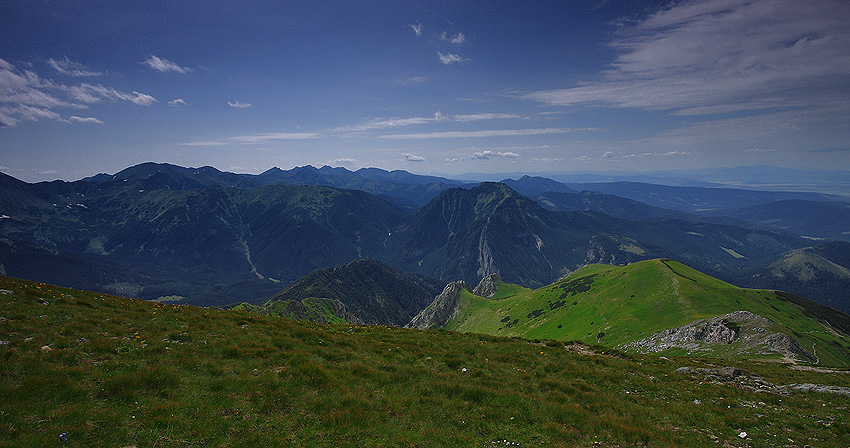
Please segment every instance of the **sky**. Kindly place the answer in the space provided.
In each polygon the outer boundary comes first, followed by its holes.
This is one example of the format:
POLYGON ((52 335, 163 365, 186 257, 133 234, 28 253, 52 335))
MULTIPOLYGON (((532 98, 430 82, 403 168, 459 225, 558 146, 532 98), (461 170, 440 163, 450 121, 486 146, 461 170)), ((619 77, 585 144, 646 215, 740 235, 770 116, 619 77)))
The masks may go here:
POLYGON ((149 161, 246 173, 308 165, 399 169, 426 174, 650 171, 764 165, 790 168, 850 170, 850 2, 843 0, 745 0, 397 1, 113 1, 3 0, 0 4, 0 171, 25 181, 73 180, 149 161))

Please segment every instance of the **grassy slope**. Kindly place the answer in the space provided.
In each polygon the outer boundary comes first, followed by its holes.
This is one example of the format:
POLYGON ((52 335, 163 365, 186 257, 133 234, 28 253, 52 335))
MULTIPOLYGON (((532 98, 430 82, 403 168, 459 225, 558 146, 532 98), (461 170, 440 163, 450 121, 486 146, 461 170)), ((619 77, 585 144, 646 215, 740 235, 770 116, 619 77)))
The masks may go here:
MULTIPOLYGON (((247 313, 151 303, 0 277, 0 304, 0 447, 49 446, 87 447, 388 446, 426 447, 506 445, 505 441, 525 446, 703 446, 718 441, 733 446, 845 446, 850 434, 846 418, 850 397, 814 393, 783 395, 751 392, 732 385, 714 385, 674 372, 679 366, 709 366, 705 360, 623 355, 556 343, 536 344, 526 340, 441 331, 415 331, 389 327, 309 324, 247 313), (749 434, 747 441, 736 437, 741 430, 749 434), (67 444, 59 442, 60 433, 67 433, 67 444)), ((777 384, 814 383, 849 386, 849 374, 793 371, 779 364, 734 364, 777 384)))
MULTIPOLYGON (((850 342, 847 337, 838 337, 823 326, 818 319, 809 316, 817 313, 785 300, 773 291, 742 289, 708 276, 679 263, 667 260, 649 260, 622 267, 605 265, 590 265, 551 285, 535 290, 518 290, 513 286, 502 286, 516 292, 505 294, 500 290, 492 300, 465 294, 458 317, 447 325, 447 329, 496 335, 583 341, 587 343, 600 343, 613 347, 647 337, 658 331, 687 324, 695 320, 745 309, 775 321, 773 330, 784 332, 798 340, 805 349, 816 352, 822 365, 850 365, 850 342)), ((724 356, 727 347, 715 352, 716 356, 724 356)))

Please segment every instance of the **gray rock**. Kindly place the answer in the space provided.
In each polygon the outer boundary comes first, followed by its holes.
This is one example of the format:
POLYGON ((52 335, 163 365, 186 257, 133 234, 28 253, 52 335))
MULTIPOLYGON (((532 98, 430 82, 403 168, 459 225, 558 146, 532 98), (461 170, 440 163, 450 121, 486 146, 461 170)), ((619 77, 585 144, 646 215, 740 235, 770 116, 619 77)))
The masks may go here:
POLYGON ((479 296, 489 298, 494 296, 498 288, 498 287, 503 281, 498 274, 491 274, 484 277, 475 288, 472 293, 479 296))
POLYGON ((432 303, 427 308, 416 315, 404 328, 408 328, 425 329, 444 326, 449 320, 457 315, 458 311, 458 300, 460 291, 464 290, 471 292, 468 284, 464 281, 456 281, 450 283, 446 286, 441 294, 437 295, 432 303))
POLYGON ((698 320, 686 325, 661 331, 641 340, 627 344, 624 348, 646 353, 654 353, 673 348, 685 349, 690 353, 709 352, 718 344, 735 344, 735 353, 757 352, 766 354, 775 353, 791 359, 810 361, 814 360, 813 356, 800 346, 799 342, 785 334, 771 331, 772 321, 766 318, 747 311, 736 311, 729 314, 698 320))

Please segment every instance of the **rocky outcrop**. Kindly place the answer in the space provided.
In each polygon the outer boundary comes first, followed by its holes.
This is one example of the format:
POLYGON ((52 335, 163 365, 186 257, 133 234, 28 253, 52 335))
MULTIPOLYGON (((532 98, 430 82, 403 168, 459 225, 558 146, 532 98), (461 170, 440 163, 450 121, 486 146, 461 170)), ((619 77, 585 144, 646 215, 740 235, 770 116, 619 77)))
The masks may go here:
POLYGON ((475 288, 472 292, 474 294, 481 297, 491 298, 496 292, 499 286, 503 281, 498 274, 491 274, 484 277, 475 288))
POLYGON ((815 357, 800 346, 799 342, 785 334, 771 330, 773 322, 766 318, 747 311, 737 311, 724 315, 695 321, 689 324, 656 333, 647 338, 627 344, 624 348, 644 353, 655 353, 674 348, 685 349, 689 354, 709 353, 715 350, 721 345, 731 345, 729 351, 733 354, 774 354, 778 353, 789 359, 805 361, 814 361, 815 357))
POLYGON ((656 343, 691 343, 695 342, 710 343, 730 343, 737 339, 737 333, 732 326, 728 326, 723 322, 739 322, 742 320, 754 320, 757 316, 751 313, 744 311, 739 311, 730 314, 709 319, 698 320, 687 325, 662 331, 651 336, 650 339, 656 343))
POLYGON ((802 384, 774 385, 758 375, 754 375, 734 367, 707 368, 679 367, 674 373, 693 376, 706 383, 730 385, 743 389, 763 393, 770 393, 789 394, 795 391, 807 392, 830 393, 850 396, 850 388, 838 386, 814 384, 802 384))
POLYGON ((460 292, 464 290, 471 292, 468 284, 464 281, 457 281, 449 283, 444 289, 443 292, 436 296, 432 303, 425 309, 416 315, 404 328, 426 329, 444 326, 448 321, 457 315, 458 311, 458 303, 460 292))

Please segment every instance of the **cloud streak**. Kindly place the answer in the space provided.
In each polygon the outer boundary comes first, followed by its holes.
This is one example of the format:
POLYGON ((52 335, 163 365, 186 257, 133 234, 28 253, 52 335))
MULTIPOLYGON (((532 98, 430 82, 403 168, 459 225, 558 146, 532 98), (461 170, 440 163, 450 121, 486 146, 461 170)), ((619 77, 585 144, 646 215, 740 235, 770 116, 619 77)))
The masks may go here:
POLYGON ((678 115, 699 115, 798 107, 820 107, 823 101, 847 103, 850 95, 846 80, 850 75, 850 4, 842 0, 817 0, 810 2, 787 0, 709 0, 678 2, 624 28, 610 46, 620 53, 600 80, 569 88, 529 93, 526 98, 557 106, 596 105, 652 110, 669 110, 678 115))
POLYGON ((183 74, 189 73, 193 70, 188 67, 183 67, 173 62, 166 59, 152 55, 141 63, 159 72, 175 72, 183 74))
POLYGON ((469 61, 469 59, 465 58, 453 53, 449 53, 445 54, 438 52, 438 58, 442 64, 447 65, 464 62, 465 61, 469 61))
POLYGON ((592 131, 596 128, 537 128, 535 129, 517 129, 495 130, 465 131, 445 131, 425 133, 395 134, 382 135, 377 137, 383 139, 433 139, 456 138, 486 138, 497 137, 520 136, 528 136, 554 134, 560 134, 581 131, 592 131))
POLYGON ((483 160, 487 160, 495 157, 504 158, 518 158, 519 154, 512 152, 496 152, 489 150, 484 150, 486 151, 476 152, 472 155, 474 159, 483 160))
POLYGON ((216 146, 239 145, 254 145, 272 143, 277 141, 296 140, 302 140, 318 138, 321 135, 317 133, 263 133, 259 134, 229 137, 225 139, 219 140, 197 141, 178 144, 181 146, 216 146))
MULTIPOLYGON (((135 91, 129 93, 99 84, 84 83, 70 86, 55 83, 50 80, 42 78, 33 71, 19 71, 10 63, 0 58, 0 127, 13 127, 24 121, 52 120, 70 122, 81 122, 73 119, 64 119, 56 109, 68 108, 77 110, 89 108, 93 104, 105 101, 125 101, 148 107, 158 101, 153 96, 135 91)), ((66 70, 66 75, 75 77, 86 76, 82 66, 67 60, 59 61, 54 60, 58 71, 66 70), (81 72, 74 75, 74 69, 81 72)))
POLYGON ((69 118, 69 122, 81 123, 92 124, 104 124, 104 122, 94 117, 88 117, 72 116, 70 117, 69 118))
POLYGON ((90 70, 82 64, 76 62, 70 61, 67 56, 61 60, 56 60, 51 58, 47 60, 48 64, 61 74, 74 77, 93 77, 103 75, 99 72, 95 72, 90 70))

